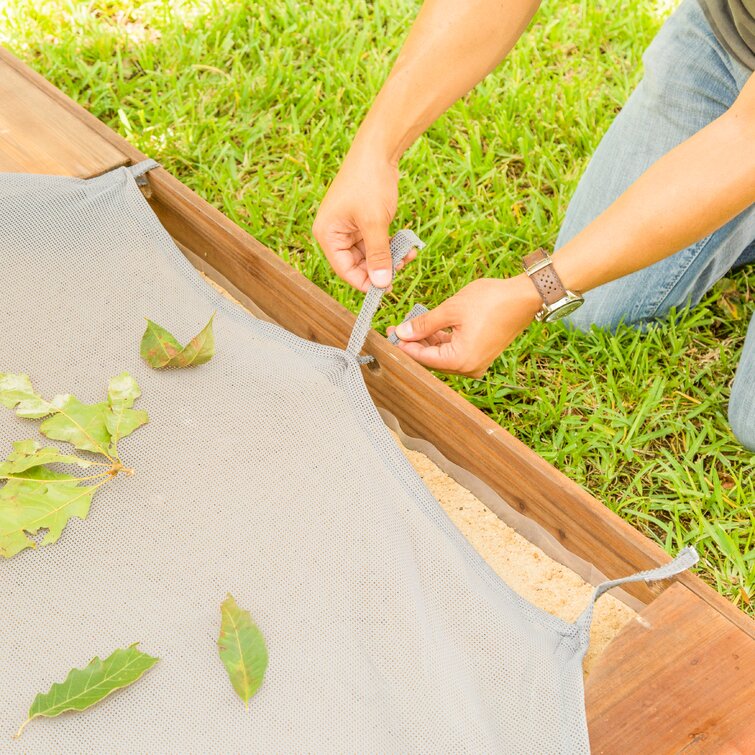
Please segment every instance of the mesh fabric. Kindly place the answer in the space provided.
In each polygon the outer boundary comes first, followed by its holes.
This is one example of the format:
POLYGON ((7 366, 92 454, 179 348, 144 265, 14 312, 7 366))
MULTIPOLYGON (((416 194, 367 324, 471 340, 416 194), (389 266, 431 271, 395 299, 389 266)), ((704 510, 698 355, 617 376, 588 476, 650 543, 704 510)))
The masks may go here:
MULTIPOLYGON (((25 175, 0 175, 0 257, 5 285, 1 301, 0 371, 28 373, 44 397, 70 392, 87 403, 103 400, 109 378, 127 369, 138 381, 151 422, 120 443, 122 459, 136 470, 133 477, 119 477, 96 494, 88 519, 70 521, 57 544, 24 552, 0 565, 0 737, 17 729, 35 695, 94 657, 139 641, 141 649, 162 659, 142 680, 85 712, 32 721, 15 750, 34 753, 179 752, 445 752, 588 753, 581 666, 587 640, 583 625, 563 622, 525 601, 498 578, 457 531, 389 436, 365 388, 358 359, 359 339, 349 351, 310 343, 239 309, 204 282, 159 223, 126 168, 89 180, 25 175), (264 685, 245 712, 218 658, 219 605, 229 591, 255 618, 267 640, 270 662, 264 685), (202 367, 154 372, 138 356, 146 316, 187 342, 215 312, 216 357, 202 367)), ((0 409, 0 452, 7 453, 13 440, 38 438, 37 424, 0 409)))

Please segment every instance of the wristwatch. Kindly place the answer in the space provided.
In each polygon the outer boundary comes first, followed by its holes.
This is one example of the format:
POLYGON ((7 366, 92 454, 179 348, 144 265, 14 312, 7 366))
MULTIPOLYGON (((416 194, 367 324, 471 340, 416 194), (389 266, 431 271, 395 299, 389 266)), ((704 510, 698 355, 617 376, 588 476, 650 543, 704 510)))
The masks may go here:
POLYGON ((584 303, 584 297, 578 292, 574 292, 566 289, 561 281, 552 264, 552 259, 545 249, 541 248, 522 258, 525 271, 535 286, 543 301, 543 305, 534 317, 538 321, 551 322, 561 318, 571 313, 584 303))

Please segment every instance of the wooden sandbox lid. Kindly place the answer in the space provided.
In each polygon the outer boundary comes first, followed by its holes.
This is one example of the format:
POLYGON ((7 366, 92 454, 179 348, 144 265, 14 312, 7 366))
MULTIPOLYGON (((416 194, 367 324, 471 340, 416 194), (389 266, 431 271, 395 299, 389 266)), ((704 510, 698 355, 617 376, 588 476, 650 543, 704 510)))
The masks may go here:
MULTIPOLYGON (((598 660, 586 682, 586 703, 592 748, 595 753, 755 752, 755 622, 689 571, 667 582, 629 585, 627 589, 646 606, 635 621, 626 626, 598 660)), ((394 414, 407 434, 429 440, 447 458, 478 477, 522 513, 539 523, 569 550, 593 564, 610 579, 669 561, 664 551, 374 331, 367 340, 366 351, 376 357, 376 365, 365 368, 365 378, 374 401, 394 414)), ((307 339, 340 346, 346 344, 355 316, 163 169, 149 172, 150 204, 177 244, 223 275, 282 326, 307 339)), ((25 172, 90 177, 146 158, 143 154, 6 51, 0 48, 0 172, 25 172)))

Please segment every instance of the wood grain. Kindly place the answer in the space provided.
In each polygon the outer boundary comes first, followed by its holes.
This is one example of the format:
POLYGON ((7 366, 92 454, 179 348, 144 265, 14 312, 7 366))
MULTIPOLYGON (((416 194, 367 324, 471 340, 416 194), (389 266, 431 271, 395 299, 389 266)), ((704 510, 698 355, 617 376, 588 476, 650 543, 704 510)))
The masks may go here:
POLYGON ((755 642, 686 587, 678 583, 671 586, 621 631, 594 665, 587 679, 585 693, 592 753, 647 755, 682 753, 693 755, 733 753, 755 754, 755 642))
POLYGON ((88 178, 127 163, 128 159, 116 146, 95 132, 74 114, 64 110, 21 72, 0 60, 0 172, 27 172, 88 178))

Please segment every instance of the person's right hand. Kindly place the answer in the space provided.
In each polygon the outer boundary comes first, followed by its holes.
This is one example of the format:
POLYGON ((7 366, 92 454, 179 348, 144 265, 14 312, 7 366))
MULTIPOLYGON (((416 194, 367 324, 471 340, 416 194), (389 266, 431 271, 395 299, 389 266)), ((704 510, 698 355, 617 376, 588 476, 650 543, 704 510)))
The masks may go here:
MULTIPOLYGON (((357 289, 366 292, 371 283, 381 288, 389 287, 392 279, 392 267, 389 243, 389 226, 397 210, 399 169, 389 161, 376 156, 375 152, 355 144, 348 154, 340 170, 322 202, 313 225, 313 233, 337 275, 357 289)), ((417 256, 413 249, 397 267, 398 269, 417 256)))

